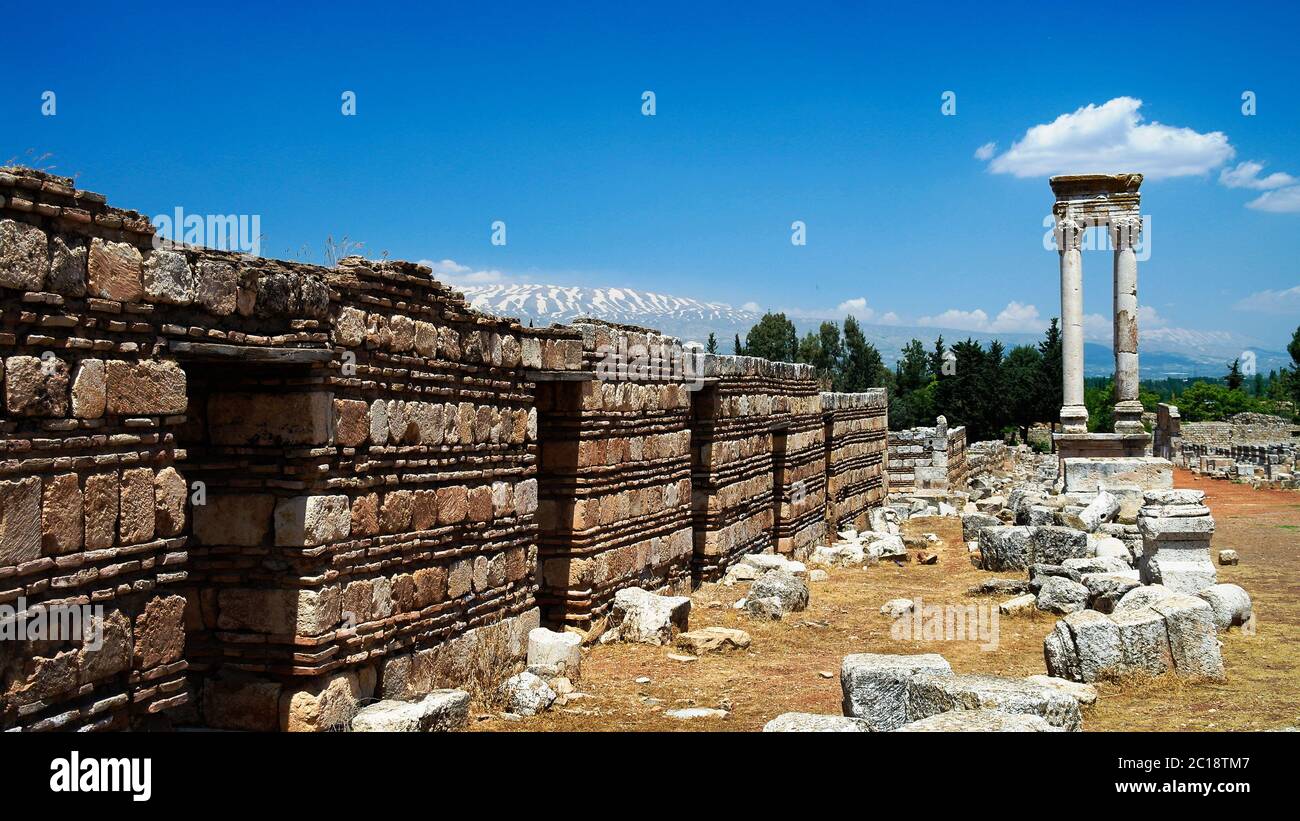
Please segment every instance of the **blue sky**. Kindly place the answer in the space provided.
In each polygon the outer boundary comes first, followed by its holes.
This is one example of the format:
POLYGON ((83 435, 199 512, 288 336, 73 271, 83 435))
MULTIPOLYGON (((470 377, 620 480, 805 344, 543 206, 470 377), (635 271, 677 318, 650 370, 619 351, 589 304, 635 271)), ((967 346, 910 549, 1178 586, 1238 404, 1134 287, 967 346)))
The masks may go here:
MULTIPOLYGON (((0 161, 48 151, 53 170, 142 213, 258 214, 267 255, 322 257, 326 235, 362 241, 367 254, 437 261, 454 281, 613 285, 809 314, 854 312, 872 321, 945 324, 974 329, 1031 330, 1059 311, 1056 255, 1041 245, 1051 198, 1046 169, 1148 172, 1142 202, 1151 219, 1151 256, 1138 269, 1144 330, 1231 332, 1280 350, 1300 319, 1300 81, 1296 9, 1238 3, 1217 12, 1184 4, 1130 3, 1117 13, 1056 5, 663 4, 637 10, 617 4, 423 4, 399 11, 312 4, 135 7, 94 4, 23 4, 6 11, 6 28, 40 43, 10 57, 0 95, 0 161), (357 116, 341 115, 341 94, 356 92, 357 116), (489 242, 494 220, 507 223, 507 245, 489 242), (794 220, 807 224, 807 245, 790 244, 794 220), (42 93, 56 92, 56 116, 42 116, 42 93), (656 93, 656 116, 640 113, 645 90, 656 93), (1242 115, 1242 93, 1256 93, 1256 115, 1242 115), (945 91, 956 93, 956 116, 940 112, 945 91), (1072 168, 1100 157, 1117 167, 1072 168)), ((1110 303, 1110 255, 1084 254, 1086 308, 1101 339, 1110 303)))

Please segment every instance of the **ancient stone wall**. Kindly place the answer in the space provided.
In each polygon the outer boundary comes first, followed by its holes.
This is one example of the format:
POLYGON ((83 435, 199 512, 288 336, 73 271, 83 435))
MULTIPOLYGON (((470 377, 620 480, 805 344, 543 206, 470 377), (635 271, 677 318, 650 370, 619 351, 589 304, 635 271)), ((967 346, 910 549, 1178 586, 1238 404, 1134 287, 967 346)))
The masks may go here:
POLYGON ((0 729, 116 729, 184 724, 248 730, 323 730, 344 725, 366 699, 416 697, 440 686, 485 687, 518 669, 527 630, 541 622, 586 625, 604 613, 616 591, 630 586, 681 593, 749 553, 770 550, 801 556, 823 540, 826 523, 857 523, 882 499, 887 398, 882 390, 853 395, 821 395, 812 366, 690 353, 655 332, 594 322, 540 330, 476 312, 417 264, 347 258, 331 269, 156 241, 150 222, 58 177, 0 170, 0 590, 0 729), (104 646, 90 647, 82 636, 12 635, 21 619, 61 605, 89 605, 104 646), (660 354, 659 371, 627 354, 642 345, 660 354))
POLYGON ((881 388, 853 394, 822 393, 822 402, 825 437, 825 469, 827 488, 826 521, 837 530, 847 528, 868 529, 868 510, 881 505, 885 496, 884 469, 888 423, 888 403, 885 389, 881 388))
POLYGON ((824 475, 807 466, 807 454, 822 451, 824 434, 820 420, 821 400, 812 366, 773 362, 752 357, 705 355, 703 365, 705 383, 692 397, 692 466, 694 541, 693 571, 699 579, 713 580, 743 554, 777 549, 778 544, 792 551, 808 540, 808 533, 820 526, 821 520, 807 514, 824 504, 824 475), (776 460, 773 455, 774 430, 779 426, 786 432, 782 453, 776 460), (794 483, 804 481, 801 499, 794 483), (774 476, 779 463, 783 475, 774 476))
POLYGON ((591 380, 542 382, 536 390, 541 453, 539 527, 543 620, 550 625, 572 624, 583 628, 605 613, 618 589, 633 587, 678 595, 689 593, 692 550, 691 521, 691 392, 695 387, 684 370, 688 355, 677 340, 647 330, 592 321, 573 324, 583 335, 583 355, 591 380))
POLYGON ((888 488, 890 493, 930 489, 963 489, 966 485, 968 474, 965 430, 964 426, 949 429, 943 417, 939 417, 936 427, 922 427, 888 433, 888 488))

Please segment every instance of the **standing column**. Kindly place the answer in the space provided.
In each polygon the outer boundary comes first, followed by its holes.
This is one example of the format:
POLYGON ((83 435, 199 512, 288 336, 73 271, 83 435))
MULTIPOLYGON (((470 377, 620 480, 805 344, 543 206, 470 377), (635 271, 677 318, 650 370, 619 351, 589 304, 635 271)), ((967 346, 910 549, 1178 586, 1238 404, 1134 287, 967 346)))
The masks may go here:
POLYGON ((1141 216, 1134 215, 1119 218, 1111 222, 1111 233, 1114 251, 1114 348, 1115 362, 1114 385, 1114 429, 1116 433, 1145 433, 1141 420, 1143 409, 1139 399, 1137 264, 1135 246, 1141 232, 1141 216))
POLYGON ((1060 260, 1061 314, 1063 389, 1063 403, 1060 413, 1063 433, 1086 433, 1088 415, 1084 402, 1083 311, 1081 242, 1085 228, 1083 223, 1067 215, 1058 220, 1056 234, 1060 260))

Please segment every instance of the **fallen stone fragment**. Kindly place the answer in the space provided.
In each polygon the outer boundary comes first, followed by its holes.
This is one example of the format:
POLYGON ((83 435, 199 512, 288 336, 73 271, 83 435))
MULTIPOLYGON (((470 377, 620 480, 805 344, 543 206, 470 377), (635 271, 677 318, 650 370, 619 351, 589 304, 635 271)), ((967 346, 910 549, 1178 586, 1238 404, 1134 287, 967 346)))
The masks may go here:
POLYGON ((1252 618, 1252 604, 1248 593, 1238 585, 1225 583, 1214 585, 1200 592, 1197 597, 1210 604, 1217 630, 1226 630, 1233 626, 1240 626, 1248 624, 1252 618))
POLYGON ((1140 585, 1125 593, 1116 604, 1114 610, 1117 612, 1125 610, 1149 608, 1156 601, 1175 594, 1173 591, 1159 584, 1152 585, 1140 585))
POLYGON ((1239 561, 1239 557, 1236 550, 1229 549, 1219 550, 1218 559, 1220 565, 1237 565, 1239 561))
POLYGON ((1176 671, 1183 676, 1222 680, 1225 676, 1213 610, 1208 602, 1185 594, 1175 594, 1154 603, 1151 608, 1164 617, 1176 671))
POLYGON ((1030 591, 1030 584, 1027 580, 1013 579, 990 579, 968 589, 968 593, 975 595, 998 595, 1021 594, 1030 591))
POLYGON ((528 672, 523 672, 510 677, 501 686, 502 694, 505 700, 508 712, 522 716, 533 716, 548 709, 558 697, 543 678, 528 672))
POLYGON ((1038 592, 1036 606, 1040 610, 1060 615, 1064 615, 1084 609, 1087 605, 1089 598, 1089 589, 1082 584, 1060 576, 1048 577, 1038 592))
POLYGON ((926 551, 922 551, 917 553, 917 563, 923 565, 932 565, 937 563, 938 559, 938 555, 934 553, 926 551))
POLYGON ((895 732, 1062 732, 1065 728, 1054 726, 1038 715, 1009 713, 998 710, 972 709, 938 713, 898 727, 895 732))
POLYGON ((693 653, 700 654, 715 652, 726 652, 731 650, 748 648, 751 643, 751 636, 743 630, 713 626, 681 633, 676 637, 676 645, 693 653))
POLYGON ((782 613, 796 612, 806 609, 809 599, 809 592, 806 582, 794 575, 781 569, 763 574, 751 584, 748 596, 751 600, 775 597, 779 600, 782 613))
POLYGON ((671 644, 677 632, 687 630, 691 601, 687 596, 660 596, 640 588, 621 589, 616 593, 610 616, 610 628, 623 641, 656 645, 671 644))
POLYGON ((1088 607, 1103 613, 1110 613, 1125 594, 1141 585, 1136 570, 1120 573, 1090 573, 1082 575, 1081 582, 1089 591, 1088 607))
POLYGON ((1078 700, 1056 688, 1040 685, 1025 680, 986 675, 939 675, 920 673, 911 677, 907 684, 907 700, 908 716, 914 720, 955 710, 998 710, 1006 713, 1036 715, 1052 725, 1070 731, 1081 730, 1082 724, 1078 700))
POLYGON ((761 732, 870 732, 870 727, 865 720, 851 717, 792 712, 780 715, 765 724, 761 732))
POLYGON ((667 717, 680 720, 689 720, 709 718, 714 719, 725 719, 729 717, 729 712, 719 709, 714 708, 692 707, 665 711, 664 714, 667 717))
POLYGON ((1091 706, 1096 702, 1098 694, 1096 687, 1090 684, 1076 682, 1061 678, 1039 674, 1028 676, 1026 680, 1042 686, 1055 688, 1073 697, 1083 706, 1091 706))
POLYGON ((539 676, 548 677, 565 676, 576 679, 580 674, 582 637, 576 633, 551 631, 545 628, 535 628, 528 633, 527 668, 539 676))
POLYGON ((841 667, 842 708, 846 716, 865 719, 874 731, 886 731, 896 729, 910 719, 908 682, 914 677, 924 673, 932 677, 953 676, 949 662, 937 654, 898 655, 865 653, 846 656, 841 667))
POLYGON ((362 707, 352 720, 351 727, 354 732, 446 732, 461 729, 468 724, 469 693, 461 690, 435 690, 416 703, 386 699, 362 707))
POLYGON ((1036 597, 1032 594, 1027 593, 1003 602, 999 605, 999 614, 1011 616, 1024 614, 1035 610, 1037 601, 1036 597))
POLYGON ((897 619, 910 612, 914 609, 914 601, 910 599, 902 598, 888 600, 880 609, 880 612, 892 619, 897 619))

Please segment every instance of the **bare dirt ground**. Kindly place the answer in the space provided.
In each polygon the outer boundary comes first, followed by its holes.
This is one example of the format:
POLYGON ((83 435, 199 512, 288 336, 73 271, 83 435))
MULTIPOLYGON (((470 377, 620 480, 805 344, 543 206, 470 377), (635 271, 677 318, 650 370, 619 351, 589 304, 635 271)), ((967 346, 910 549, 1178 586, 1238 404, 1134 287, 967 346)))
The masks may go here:
MULTIPOLYGON (((675 648, 628 645, 595 646, 587 651, 578 688, 591 696, 538 717, 511 722, 494 717, 470 723, 478 731, 753 731, 784 711, 841 714, 840 663, 844 655, 863 652, 896 653, 939 652, 957 671, 1022 676, 1045 672, 1041 643, 1056 619, 1046 614, 1000 618, 998 649, 986 652, 974 641, 901 641, 890 638, 890 620, 878 610, 889 598, 922 598, 927 605, 998 604, 999 598, 969 596, 966 589, 996 575, 974 568, 968 560, 957 519, 925 518, 908 521, 905 533, 935 533, 942 541, 937 565, 883 563, 870 569, 831 569, 829 581, 813 583, 810 608, 778 622, 756 622, 730 607, 746 588, 705 585, 693 597, 691 628, 716 625, 745 629, 754 639, 749 650, 684 662, 669 659, 675 648), (730 710, 729 718, 681 720, 665 717, 664 711, 686 706, 721 707, 730 710)), ((1213 548, 1236 548, 1242 560, 1238 567, 1219 567, 1219 581, 1239 584, 1251 594, 1259 625, 1253 637, 1234 630, 1222 636, 1227 683, 1188 683, 1169 677, 1100 685, 1097 705, 1085 711, 1085 730, 1259 730, 1300 724, 1300 492, 1259 490, 1177 471, 1175 486, 1203 489, 1217 522, 1213 548)))

